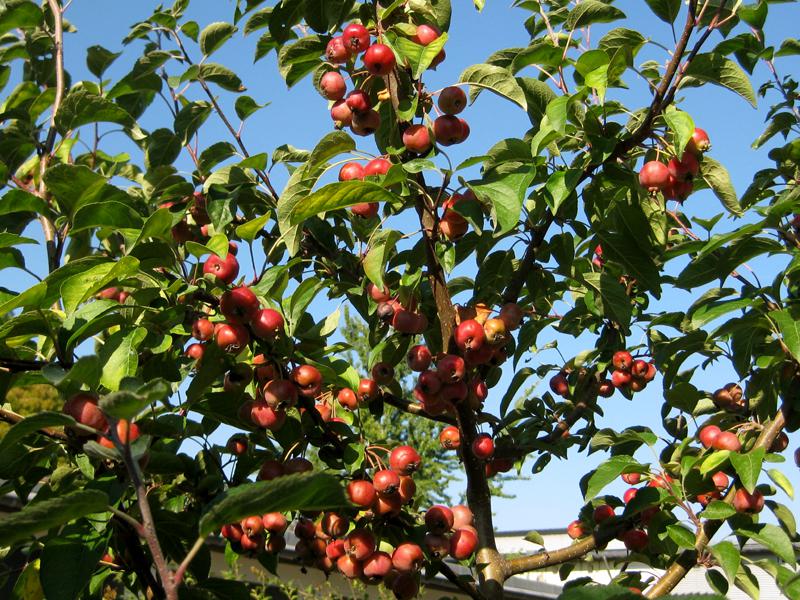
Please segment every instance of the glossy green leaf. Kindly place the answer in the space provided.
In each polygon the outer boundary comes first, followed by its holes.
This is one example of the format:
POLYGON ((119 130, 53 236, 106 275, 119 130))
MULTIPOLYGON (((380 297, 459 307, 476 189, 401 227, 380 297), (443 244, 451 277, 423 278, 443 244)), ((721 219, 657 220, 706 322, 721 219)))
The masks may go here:
POLYGON ((238 31, 237 27, 231 24, 224 22, 215 22, 206 26, 201 32, 199 38, 199 45, 204 56, 209 56, 217 50, 238 31))
POLYGON ((105 511, 108 504, 108 497, 105 493, 98 490, 82 490, 67 493, 50 499, 28 503, 17 512, 6 515, 0 522, 0 546, 9 546, 14 543, 31 537, 35 534, 42 533, 49 529, 63 525, 71 521, 90 514, 105 511))
POLYGON ((727 577, 729 582, 733 582, 739 569, 741 558, 739 550, 733 543, 726 541, 722 541, 710 547, 711 553, 721 566, 727 577))
POLYGON ((710 53, 696 55, 685 72, 685 76, 681 83, 682 87, 696 86, 702 83, 712 83, 729 89, 746 99, 752 106, 756 108, 756 97, 749 78, 745 72, 734 62, 722 55, 710 53))
POLYGON ((117 104, 101 96, 93 94, 85 89, 77 89, 66 95, 57 114, 56 123, 57 129, 62 135, 69 131, 91 123, 108 122, 115 123, 127 127, 132 126, 134 121, 130 114, 117 104))
POLYGON ((569 12, 564 25, 567 30, 574 30, 595 23, 606 23, 625 18, 625 13, 619 9, 607 3, 596 0, 584 0, 569 12))
POLYGON ((732 452, 730 455, 731 464, 734 468, 742 484, 749 493, 753 493, 758 480, 765 453, 764 448, 759 448, 745 453, 732 452))
POLYGON ((361 203, 388 202, 401 201, 398 197, 381 186, 372 182, 352 180, 350 181, 338 182, 326 185, 305 198, 301 203, 296 204, 288 214, 288 222, 294 226, 313 216, 322 214, 329 211, 345 208, 361 203))
POLYGON ((731 182, 730 176, 727 170, 722 164, 708 156, 704 156, 701 164, 700 175, 728 211, 733 214, 738 216, 743 214, 736 192, 731 182))
POLYGON ((770 524, 757 524, 753 523, 745 526, 741 526, 736 529, 736 534, 744 536, 757 542, 772 552, 783 561, 792 566, 796 564, 794 550, 791 541, 786 533, 780 527, 770 524))
POLYGON ((100 359, 104 365, 101 382, 108 390, 117 391, 123 378, 135 376, 138 363, 138 347, 147 335, 147 329, 138 327, 130 330, 122 329, 110 335, 106 340, 99 353, 100 359))
POLYGON ((459 83, 467 83, 471 86, 470 93, 470 101, 473 102, 480 92, 486 89, 519 105, 523 110, 527 110, 527 103, 524 92, 514 76, 508 69, 488 64, 478 64, 469 67, 460 74, 459 83))
POLYGON ((394 250, 395 245, 402 236, 400 232, 393 230, 382 230, 373 238, 363 262, 364 271, 368 278, 373 283, 380 289, 384 289, 384 282, 383 278, 387 261, 394 250))
POLYGON ((219 500, 210 507, 200 520, 199 535, 205 536, 215 531, 224 524, 236 522, 249 515, 294 510, 306 511, 325 510, 347 507, 349 504, 345 498, 343 486, 337 478, 329 474, 321 473, 297 473, 270 480, 240 485, 225 492, 219 500))
POLYGON ((682 2, 679 0, 645 0, 647 4, 656 16, 663 21, 669 24, 673 24, 678 14, 679 14, 682 2))
POLYGON ((587 501, 595 497, 603 488, 616 479, 624 472, 631 467, 638 465, 638 462, 630 456, 620 455, 622 456, 615 456, 602 463, 590 476, 584 494, 584 500, 587 501))

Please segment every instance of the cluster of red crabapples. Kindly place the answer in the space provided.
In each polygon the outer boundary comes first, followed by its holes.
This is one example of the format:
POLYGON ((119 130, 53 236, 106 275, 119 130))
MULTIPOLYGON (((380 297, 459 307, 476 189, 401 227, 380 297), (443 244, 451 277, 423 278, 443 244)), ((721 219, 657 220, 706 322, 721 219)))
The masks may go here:
POLYGON ((407 362, 410 369, 419 374, 413 395, 429 415, 440 415, 453 410, 456 403, 467 402, 473 410, 478 410, 488 394, 488 389, 479 372, 481 365, 499 364, 505 360, 510 331, 517 329, 521 325, 522 313, 518 305, 511 302, 502 308, 497 318, 488 318, 485 313, 460 321, 454 332, 454 343, 460 354, 442 354, 436 357, 434 370, 434 357, 426 345, 414 345, 407 354, 407 362))
POLYGON ((671 158, 667 164, 658 160, 654 160, 646 162, 639 173, 639 184, 653 194, 661 191, 666 199, 674 199, 682 202, 690 195, 693 189, 693 178, 697 176, 700 170, 700 162, 704 152, 710 148, 710 142, 707 133, 696 127, 691 137, 680 160, 676 157, 671 158))
MULTIPOLYGON (((638 392, 644 389, 655 377, 657 370, 653 362, 649 362, 642 359, 634 359, 630 352, 623 350, 615 352, 612 359, 613 370, 610 378, 602 381, 597 388, 598 396, 606 398, 611 397, 616 389, 626 389, 632 392, 638 392)), ((555 394, 566 398, 570 396, 568 373, 563 370, 550 379, 549 383, 551 391, 555 394)))
MULTIPOLYGON (((370 31, 361 23, 351 23, 344 28, 342 35, 332 38, 326 48, 326 60, 337 68, 323 74, 319 81, 319 88, 323 96, 332 102, 331 116, 337 128, 348 127, 355 135, 366 136, 374 133, 380 127, 381 119, 374 102, 387 99, 388 94, 385 88, 377 90, 374 82, 389 75, 397 65, 396 56, 390 47, 379 42, 371 43, 370 31), (360 87, 347 92, 347 84, 339 68, 344 68, 353 78, 357 75, 354 63, 355 57, 363 53, 363 68, 371 75, 363 81, 360 87)), ((438 107, 442 114, 433 121, 432 132, 423 124, 411 124, 403 133, 403 144, 408 151, 425 155, 435 143, 446 146, 463 142, 469 135, 470 129, 466 121, 456 116, 466 107, 467 100, 464 91, 454 85, 439 92, 438 107)), ((415 33, 409 38, 416 44, 427 46, 441 36, 440 31, 434 26, 423 24, 416 27, 415 33)), ((432 62, 429 68, 434 68, 446 57, 443 48, 432 62)))
MULTIPOLYGON (((71 427, 70 432, 81 438, 94 439, 101 445, 110 449, 116 448, 110 434, 110 426, 105 415, 98 405, 98 397, 93 393, 81 391, 68 398, 61 411, 74 418, 77 423, 91 428, 100 433, 96 435, 82 429, 71 427)), ((118 440, 124 445, 132 442, 140 437, 141 433, 137 424, 121 419, 116 423, 116 432, 118 440)))

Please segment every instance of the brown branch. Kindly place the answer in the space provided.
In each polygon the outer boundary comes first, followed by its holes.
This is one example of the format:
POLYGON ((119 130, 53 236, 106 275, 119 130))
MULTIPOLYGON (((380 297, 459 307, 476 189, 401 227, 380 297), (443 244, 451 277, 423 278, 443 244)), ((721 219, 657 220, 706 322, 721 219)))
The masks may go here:
POLYGON ((36 361, 12 358, 0 357, 0 370, 13 373, 20 373, 25 372, 38 371, 50 363, 42 361, 36 361))
POLYGON ((117 421, 110 423, 109 431, 115 446, 120 452, 132 483, 134 487, 141 516, 142 529, 141 533, 147 544, 166 596, 167 600, 178 600, 177 590, 178 586, 175 582, 173 572, 169 567, 160 545, 141 472, 138 463, 133 459, 130 444, 121 442, 117 430, 117 421))
MULTIPOLYGON (((590 177, 596 170, 621 158, 638 145, 650 134, 654 120, 666 107, 674 96, 674 90, 670 96, 668 91, 678 69, 695 25, 695 12, 696 0, 690 0, 686 23, 680 39, 677 44, 672 58, 668 64, 664 75, 655 91, 653 99, 643 121, 631 135, 618 143, 609 156, 600 163, 587 166, 580 178, 576 187, 590 177), (668 96, 669 101, 664 97, 668 96)), ((524 282, 524 276, 534 265, 538 251, 544 241, 547 232, 555 219, 555 215, 548 208, 542 222, 533 229, 533 236, 519 265, 512 276, 504 294, 504 302, 514 302, 519 298, 524 282)), ((700 47, 696 45, 692 57, 700 47)), ((685 72, 688 61, 683 68, 685 72)))
POLYGON ((485 600, 485 598, 480 592, 473 581, 467 581, 461 578, 443 561, 439 561, 437 565, 440 572, 452 583, 467 595, 475 600, 485 600))
POLYGON ((488 483, 484 463, 471 452, 472 444, 478 433, 475 413, 465 402, 457 404, 457 411, 461 441, 459 450, 467 480, 466 496, 469 507, 474 514, 479 543, 476 558, 476 565, 481 593, 488 598, 500 600, 503 596, 503 584, 506 578, 506 562, 502 555, 497 551, 492 516, 491 493, 488 483))
MULTIPOLYGON (((2 421, 14 425, 24 420, 26 417, 12 411, 0 408, 0 421, 2 421)), ((61 441, 67 441, 68 439, 67 435, 61 430, 53 428, 42 428, 37 430, 37 432, 49 438, 61 441)))
POLYGON ((457 425, 457 420, 448 415, 433 415, 425 411, 421 404, 409 401, 385 392, 382 395, 382 399, 385 403, 405 412, 414 415, 426 418, 430 420, 450 425, 457 425))
MULTIPOLYGON (((675 587, 697 563, 698 555, 704 551, 717 531, 723 526, 725 520, 705 520, 696 533, 695 548, 684 551, 676 557, 674 561, 662 576, 644 595, 648 598, 656 598, 670 593, 675 587)), ((784 408, 782 408, 766 428, 762 430, 751 452, 757 449, 769 449, 782 430, 785 424, 784 408)), ((739 486, 733 484, 723 500, 730 505, 739 486)))

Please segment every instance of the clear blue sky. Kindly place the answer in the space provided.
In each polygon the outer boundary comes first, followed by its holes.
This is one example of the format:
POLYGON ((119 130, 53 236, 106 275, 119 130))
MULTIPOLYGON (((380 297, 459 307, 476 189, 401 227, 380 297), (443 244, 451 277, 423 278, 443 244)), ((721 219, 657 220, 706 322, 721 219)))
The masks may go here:
MULTIPOLYGON (((252 60, 257 34, 244 38, 240 35, 212 58, 237 72, 256 101, 272 103, 249 120, 244 130, 244 139, 251 153, 268 152, 283 144, 309 149, 332 126, 325 103, 307 79, 288 91, 277 73, 274 53, 254 65, 252 60)), ((766 152, 751 152, 749 146, 763 129, 763 115, 772 97, 761 101, 758 112, 731 92, 718 88, 686 91, 682 107, 693 115, 697 124, 709 132, 713 143, 712 156, 727 166, 740 193, 747 187, 752 173, 767 165, 766 152)), ((603 457, 598 454, 588 458, 576 455, 563 464, 555 460, 545 472, 528 480, 510 483, 506 490, 517 498, 495 501, 496 527, 501 530, 560 528, 572 520, 581 504, 577 478, 603 457)), ((497 49, 528 44, 522 23, 528 12, 510 8, 511 0, 489 0, 482 14, 477 13, 468 0, 456 0, 446 62, 425 78, 429 89, 437 89, 454 82, 465 67, 480 62, 497 49)), ((65 61, 74 81, 92 77, 85 68, 85 48, 98 43, 116 52, 122 49, 121 41, 132 23, 148 15, 157 2, 144 1, 74 0, 66 16, 79 31, 65 39, 65 61)), ((470 142, 450 149, 454 165, 471 155, 480 155, 500 139, 522 136, 530 126, 526 115, 509 103, 485 92, 463 115, 471 125, 470 142)), ((658 411, 661 401, 659 380, 630 402, 617 395, 605 402, 607 416, 600 420, 600 426, 623 427, 646 424, 661 432, 658 411)), ((624 24, 667 45, 671 44, 671 29, 653 16, 640 0, 616 2, 633 20, 624 24)), ((777 46, 782 38, 796 35, 798 8, 791 4, 771 5, 766 38, 777 46)), ((234 1, 195 1, 189 14, 203 26, 211 21, 232 20, 234 1)), ((683 208, 689 215, 707 217, 723 210, 709 191, 693 195, 683 208)), ((632 75, 626 76, 631 91, 610 90, 608 98, 621 97, 633 107, 650 102, 644 83, 632 75)), ((730 371, 715 365, 713 375, 697 375, 694 382, 698 387, 712 390, 736 378, 730 371)), ((699 293, 668 293, 652 310, 686 308, 699 293)), ((201 148, 228 135, 213 115, 204 127, 200 142, 201 148)), ((125 53, 109 71, 108 76, 115 79, 125 74, 136 58, 135 49, 125 53)), ((0 275, 2 285, 17 289, 30 284, 28 275, 4 270, 0 275)), ((150 111, 141 125, 152 130, 164 124, 166 109, 150 111)), ((636 61, 652 58, 664 63, 665 51, 648 45, 636 61)), ((569 358, 585 346, 561 339, 559 348, 569 358)), ((131 148, 121 134, 108 137, 113 151, 131 148)), ((539 361, 559 363, 558 355, 551 350, 533 358, 534 367, 539 361)), ((26 251, 29 266, 39 273, 45 268, 41 259, 26 251)), ((282 190, 286 173, 280 166, 273 171, 276 187, 282 190)), ((322 316, 336 308, 325 302, 316 302, 312 308, 322 316)), ((761 273, 775 272, 777 265, 764 261, 753 266, 761 273)), ((777 63, 784 73, 797 72, 797 62, 785 61, 777 63)), ((756 87, 768 78, 767 70, 759 66, 753 81, 756 87)), ((592 27, 593 45, 610 26, 592 27)), ((786 465, 793 484, 800 489, 796 467, 786 465)), ((502 391, 490 395, 489 409, 502 397, 502 391)), ((371 151, 371 142, 358 138, 359 147, 371 151)), ((784 497, 778 500, 800 510, 800 502, 793 503, 784 497)), ((641 344, 644 335, 640 330, 630 341, 641 344)), ((722 221, 731 228, 741 225, 727 217, 722 221)), ((231 94, 222 94, 225 105, 232 107, 231 94)), ((185 155, 182 164, 188 173, 192 165, 185 155)), ((793 435, 790 450, 797 446, 800 436, 793 435)), ((510 380, 511 366, 506 366, 504 382, 510 380)), ((40 234, 32 228, 27 234, 40 238, 40 234)), ((192 55, 199 59, 199 51, 193 46, 192 55)), ((523 75, 536 76, 532 68, 523 75)), ((503 382, 494 390, 504 390, 503 382)))

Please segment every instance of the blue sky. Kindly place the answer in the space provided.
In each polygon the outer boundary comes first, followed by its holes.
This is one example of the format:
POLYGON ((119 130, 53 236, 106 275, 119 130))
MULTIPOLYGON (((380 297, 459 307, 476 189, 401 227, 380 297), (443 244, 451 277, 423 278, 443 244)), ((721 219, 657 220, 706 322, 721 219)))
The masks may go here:
MULTIPOLYGON (((242 135, 251 153, 270 152, 283 143, 308 149, 332 127, 326 103, 305 79, 289 91, 277 73, 274 53, 254 65, 252 59, 258 33, 242 39, 241 34, 212 58, 239 73, 256 102, 271 104, 248 120, 242 135)), ((712 156, 727 166, 737 190, 743 193, 753 172, 768 165, 765 151, 751 152, 750 145, 763 129, 763 115, 773 96, 761 101, 758 112, 730 91, 710 87, 685 91, 681 104, 712 137, 712 156)), ((506 490, 516 495, 516 499, 495 501, 496 527, 502 530, 560 528, 574 518, 581 504, 578 477, 603 458, 600 454, 587 458, 575 455, 566 463, 553 462, 547 470, 529 480, 509 483, 506 490)), ((446 62, 425 78, 428 89, 438 89, 454 82, 465 67, 482 61, 496 49, 526 45, 529 37, 521 24, 529 13, 510 7, 511 1, 489 0, 482 14, 477 13, 468 0, 456 0, 446 62)), ((145 1, 74 0, 66 16, 79 31, 65 39, 65 59, 74 81, 92 77, 85 68, 85 48, 98 43, 116 52, 122 49, 121 41, 132 23, 147 16, 157 3, 145 1)), ((508 137, 522 137, 529 126, 528 117, 514 105, 485 92, 462 115, 470 122, 471 136, 467 144, 451 147, 449 154, 454 164, 472 155, 480 155, 498 141, 508 137)), ((660 433, 658 414, 661 403, 661 386, 658 380, 630 402, 617 395, 606 401, 607 415, 599 420, 600 426, 624 427, 646 423, 660 433)), ((632 18, 625 25, 670 46, 672 36, 669 26, 656 19, 640 0, 619 1, 615 3, 632 18)), ((782 38, 795 36, 798 10, 792 3, 771 5, 766 38, 777 46, 782 38)), ((232 20, 234 1, 195 1, 189 15, 203 26, 212 21, 232 20)), ((693 194, 683 209, 692 216, 710 217, 723 209, 709 191, 693 194)), ((622 98, 633 107, 650 103, 645 84, 632 74, 626 76, 630 91, 610 90, 608 98, 622 98)), ((713 374, 697 375, 694 384, 711 391, 736 377, 725 365, 715 365, 713 374)), ((688 306, 699 293, 671 292, 650 309, 674 310, 688 306)), ((221 123, 213 115, 204 127, 200 140, 201 148, 228 136, 221 123)), ((110 69, 107 76, 115 79, 127 72, 138 54, 131 48, 110 69)), ((1 284, 16 289, 30 284, 28 275, 4 270, 0 275, 1 284)), ((141 125, 152 130, 162 125, 168 113, 161 107, 148 113, 141 125)), ((108 136, 109 150, 118 151, 132 148, 122 134, 108 136)), ((636 62, 649 58, 664 62, 666 53, 655 46, 647 46, 636 62)), ((559 347, 568 358, 586 346, 560 338, 559 347)), ((532 357, 532 364, 560 362, 557 353, 551 351, 532 357)), ((44 270, 42 259, 27 251, 28 266, 39 273, 44 270)), ((776 272, 777 264, 762 260, 752 266, 762 273, 776 272)), ((312 308, 322 316, 336 309, 329 302, 317 301, 312 308)), ((797 62, 784 60, 777 65, 784 74, 797 71, 797 62)), ((768 78, 767 70, 759 65, 753 80, 755 88, 768 78)), ((286 175, 281 166, 272 173, 276 187, 282 189, 286 175)), ((591 43, 599 39, 612 25, 592 28, 591 43)), ((502 381, 490 397, 489 408, 496 405, 504 388, 502 381)), ((800 487, 796 468, 787 463, 787 471, 795 487, 800 487)), ((220 94, 223 102, 233 116, 231 94, 220 94)), ((731 229, 742 224, 725 216, 723 226, 731 229)), ((359 147, 374 152, 371 142, 358 138, 359 147)), ((638 331, 631 339, 632 344, 644 342, 644 332, 638 331)), ((188 173, 192 165, 185 154, 180 164, 188 173)), ((800 510, 800 502, 793 503, 784 497, 778 500, 800 510)), ((793 435, 790 450, 797 446, 800 436, 793 435)), ((505 368, 504 382, 510 380, 511 366, 505 368)), ((199 60, 199 50, 191 45, 190 53, 199 60)), ((189 92, 189 98, 199 98, 199 91, 189 92)), ((27 233, 40 239, 40 233, 33 229, 27 233)), ((536 76, 531 68, 521 74, 536 76)), ((625 486, 621 484, 613 489, 621 493, 625 486)), ((710 41, 720 41, 716 33, 710 41)), ((643 454, 642 460, 653 459, 643 454)))

